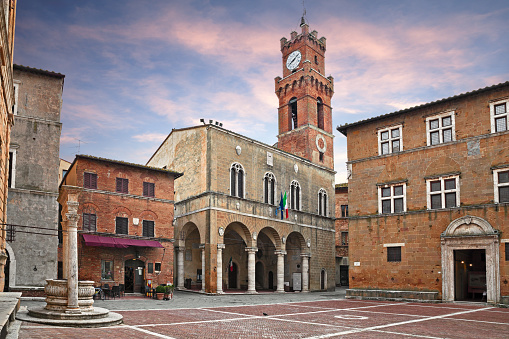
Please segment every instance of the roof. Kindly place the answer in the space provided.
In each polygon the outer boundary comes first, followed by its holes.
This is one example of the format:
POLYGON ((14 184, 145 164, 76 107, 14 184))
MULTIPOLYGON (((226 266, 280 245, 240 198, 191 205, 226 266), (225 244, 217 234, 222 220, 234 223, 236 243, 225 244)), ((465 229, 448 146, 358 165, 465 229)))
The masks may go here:
POLYGON ((484 92, 489 91, 507 86, 509 86, 509 81, 504 82, 472 91, 456 95, 442 99, 423 104, 416 106, 393 112, 370 118, 356 122, 337 126, 337 130, 346 136, 348 128, 387 118, 410 112, 411 111, 418 109, 429 107, 433 105, 474 95, 484 92))
POLYGON ((335 188, 342 188, 346 187, 346 188, 348 187, 348 183, 339 183, 341 184, 337 184, 336 183, 335 188))
POLYGON ((78 158, 88 159, 116 164, 144 169, 150 170, 157 171, 174 175, 175 179, 180 177, 183 176, 183 173, 173 171, 161 168, 137 164, 121 161, 86 155, 76 155, 76 157, 71 166, 72 167, 78 158))
POLYGON ((65 78, 65 75, 55 72, 47 70, 39 69, 21 65, 14 64, 13 67, 14 70, 19 70, 28 72, 33 73, 40 74, 48 76, 62 79, 65 78))

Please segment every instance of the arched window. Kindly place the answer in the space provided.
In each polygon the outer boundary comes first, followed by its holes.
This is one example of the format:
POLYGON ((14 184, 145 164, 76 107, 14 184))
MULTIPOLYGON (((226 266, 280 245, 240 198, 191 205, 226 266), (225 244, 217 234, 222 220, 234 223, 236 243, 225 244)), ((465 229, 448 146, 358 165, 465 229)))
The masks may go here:
POLYGON ((327 209, 328 203, 327 192, 322 188, 321 188, 318 193, 318 214, 322 216, 326 216, 327 214, 327 209))
POLYGON ((244 198, 244 179, 245 173, 243 168, 241 164, 237 163, 233 163, 230 169, 230 192, 231 196, 236 196, 242 198, 244 198))
POLYGON ((270 204, 274 205, 276 200, 275 198, 276 184, 275 177, 273 173, 268 172, 265 174, 264 181, 264 202, 270 204))
POLYGON ((296 210, 301 210, 301 188, 299 183, 295 180, 291 182, 290 189, 290 208, 296 210))
POLYGON ((290 125, 290 129, 294 129, 296 129, 298 126, 297 111, 297 99, 298 98, 294 97, 290 99, 289 104, 289 116, 291 119, 290 125), (293 123, 293 128, 292 127, 292 121, 293 123))
POLYGON ((318 126, 317 127, 321 129, 324 129, 324 116, 323 107, 323 103, 320 97, 318 97, 317 102, 317 122, 318 126))

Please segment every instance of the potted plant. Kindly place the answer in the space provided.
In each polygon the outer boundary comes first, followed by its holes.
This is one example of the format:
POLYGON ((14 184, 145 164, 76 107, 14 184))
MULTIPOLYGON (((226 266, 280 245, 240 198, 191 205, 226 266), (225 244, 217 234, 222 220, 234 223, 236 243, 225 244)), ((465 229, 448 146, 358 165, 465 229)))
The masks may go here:
POLYGON ((156 288, 156 295, 158 300, 163 300, 165 294, 166 288, 166 286, 162 285, 158 285, 156 288))
POLYGON ((170 285, 165 286, 165 291, 164 298, 165 300, 169 300, 172 299, 173 295, 173 292, 174 288, 173 284, 168 284, 170 285))

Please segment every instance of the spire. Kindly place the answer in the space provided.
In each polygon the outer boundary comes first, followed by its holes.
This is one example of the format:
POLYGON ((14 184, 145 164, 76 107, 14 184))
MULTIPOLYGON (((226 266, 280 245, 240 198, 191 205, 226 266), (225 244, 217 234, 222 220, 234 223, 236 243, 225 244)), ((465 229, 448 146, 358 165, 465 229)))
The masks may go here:
POLYGON ((306 10, 304 2, 304 0, 302 1, 303 9, 303 14, 301 18, 301 22, 300 25, 302 28, 302 26, 307 24, 306 14, 306 10))

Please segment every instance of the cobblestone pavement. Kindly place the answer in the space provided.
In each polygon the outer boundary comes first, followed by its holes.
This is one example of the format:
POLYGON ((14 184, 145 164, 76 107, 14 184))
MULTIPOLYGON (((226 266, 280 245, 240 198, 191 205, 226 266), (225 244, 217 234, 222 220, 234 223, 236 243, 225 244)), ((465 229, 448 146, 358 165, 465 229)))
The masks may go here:
MULTIPOLYGON (((71 328, 55 327, 23 322, 20 328, 19 338, 187 338, 463 338, 508 338, 509 328, 509 309, 496 308, 479 304, 434 304, 399 302, 344 300, 344 289, 334 292, 273 294, 209 296, 182 292, 177 292, 174 299, 169 301, 158 301, 140 297, 128 296, 119 300, 98 301, 96 305, 123 314, 124 325, 103 328, 71 328)), ((42 303, 22 301, 22 306, 41 306, 42 303)))

